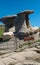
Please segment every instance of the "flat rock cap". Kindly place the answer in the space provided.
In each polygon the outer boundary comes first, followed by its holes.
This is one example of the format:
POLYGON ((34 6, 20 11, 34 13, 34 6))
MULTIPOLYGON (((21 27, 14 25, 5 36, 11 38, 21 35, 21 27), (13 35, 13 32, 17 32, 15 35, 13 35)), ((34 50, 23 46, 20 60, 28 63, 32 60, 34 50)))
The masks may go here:
POLYGON ((34 10, 27 10, 23 11, 17 14, 17 15, 22 14, 30 14, 34 13, 34 10))
POLYGON ((14 18, 18 15, 9 15, 4 17, 2 18, 14 18))
POLYGON ((12 19, 16 18, 17 15, 11 15, 7 16, 0 18, 0 21, 4 19, 7 19, 14 18, 12 19))

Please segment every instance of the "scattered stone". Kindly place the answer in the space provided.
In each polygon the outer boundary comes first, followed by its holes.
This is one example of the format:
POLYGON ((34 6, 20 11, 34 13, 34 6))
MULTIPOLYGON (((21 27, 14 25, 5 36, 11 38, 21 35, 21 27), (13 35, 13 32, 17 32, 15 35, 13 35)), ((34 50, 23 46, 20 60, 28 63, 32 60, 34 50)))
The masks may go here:
POLYGON ((40 50, 36 50, 37 53, 40 53, 40 50))
POLYGON ((36 48, 40 49, 40 46, 36 46, 36 48))

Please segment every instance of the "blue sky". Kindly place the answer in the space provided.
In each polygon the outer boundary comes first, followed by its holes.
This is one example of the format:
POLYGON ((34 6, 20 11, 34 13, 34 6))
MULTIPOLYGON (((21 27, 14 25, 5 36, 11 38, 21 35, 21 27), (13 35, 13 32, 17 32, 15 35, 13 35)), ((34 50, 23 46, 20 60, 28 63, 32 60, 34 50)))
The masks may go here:
POLYGON ((30 22, 32 26, 39 26, 40 28, 40 0, 0 0, 0 18, 4 16, 16 14, 22 11, 27 10, 34 10, 34 13, 29 16, 30 18, 30 22))

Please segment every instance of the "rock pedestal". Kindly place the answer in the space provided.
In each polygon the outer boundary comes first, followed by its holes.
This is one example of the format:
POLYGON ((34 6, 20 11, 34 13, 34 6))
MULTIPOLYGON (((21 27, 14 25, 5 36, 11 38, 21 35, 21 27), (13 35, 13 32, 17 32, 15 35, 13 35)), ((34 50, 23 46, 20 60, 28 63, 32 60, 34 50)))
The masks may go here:
MULTIPOLYGON (((24 37, 27 37, 29 34, 26 36, 25 33, 29 32, 29 29, 28 28, 32 27, 30 25, 29 18, 29 14, 33 13, 33 11, 30 11, 28 10, 17 14, 17 16, 15 20, 15 36, 17 40, 14 41, 17 41, 17 45, 20 46, 20 44, 23 44, 27 42, 25 40, 24 42, 24 37)), ((17 46, 17 48, 18 48, 18 47, 17 46)))
POLYGON ((16 20, 15 18, 16 24, 15 25, 15 29, 17 33, 20 32, 24 32, 25 33, 29 31, 26 29, 32 27, 30 26, 29 17, 28 15, 34 12, 32 11, 25 11, 23 12, 22 12, 18 14, 17 15, 16 20))

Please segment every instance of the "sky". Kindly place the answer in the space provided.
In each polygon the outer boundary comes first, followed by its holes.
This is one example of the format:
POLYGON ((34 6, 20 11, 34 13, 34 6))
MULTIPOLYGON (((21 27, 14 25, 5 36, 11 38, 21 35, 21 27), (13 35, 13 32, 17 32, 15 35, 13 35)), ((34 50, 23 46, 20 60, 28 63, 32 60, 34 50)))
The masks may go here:
POLYGON ((34 13, 30 15, 29 16, 30 20, 30 24, 33 26, 39 26, 40 28, 40 0, 0 0, 0 18, 5 17, 3 16, 14 15, 22 11, 27 10, 34 10, 34 13))

